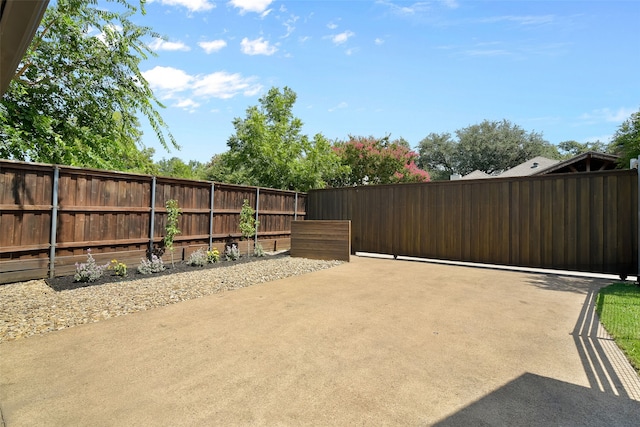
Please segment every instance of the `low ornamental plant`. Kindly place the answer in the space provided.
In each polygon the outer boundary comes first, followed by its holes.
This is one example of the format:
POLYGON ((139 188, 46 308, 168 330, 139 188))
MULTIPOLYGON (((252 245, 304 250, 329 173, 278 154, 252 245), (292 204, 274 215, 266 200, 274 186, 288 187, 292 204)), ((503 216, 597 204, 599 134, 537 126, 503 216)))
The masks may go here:
POLYGON ((125 263, 119 262, 118 263, 117 259, 112 259, 109 268, 110 270, 111 268, 116 276, 125 277, 127 274, 127 267, 125 263))
POLYGON ((98 265, 95 260, 91 254, 91 249, 87 249, 87 263, 75 263, 76 271, 73 279, 77 282, 92 282, 98 279, 103 275, 105 270, 109 267, 109 263, 102 265, 98 265))
POLYGON ((191 253, 191 254, 187 262, 187 264, 193 266, 197 266, 201 267, 207 264, 208 261, 207 254, 203 248, 201 248, 191 253))
POLYGON ((224 257, 225 255, 225 260, 230 261, 235 261, 239 259, 240 258, 240 254, 239 250, 237 246, 227 246, 225 250, 224 257))
POLYGON ((264 250, 261 244, 257 242, 256 243, 254 249, 254 256, 259 257, 263 257, 266 255, 264 250))
POLYGON ((137 271, 142 274, 150 274, 160 272, 164 270, 165 268, 164 264, 161 258, 157 257, 156 255, 152 255, 151 260, 143 258, 141 260, 141 264, 138 266, 137 271))
POLYGON ((217 263, 220 259, 220 254, 217 248, 213 248, 212 250, 208 250, 206 253, 207 261, 209 263, 217 263))

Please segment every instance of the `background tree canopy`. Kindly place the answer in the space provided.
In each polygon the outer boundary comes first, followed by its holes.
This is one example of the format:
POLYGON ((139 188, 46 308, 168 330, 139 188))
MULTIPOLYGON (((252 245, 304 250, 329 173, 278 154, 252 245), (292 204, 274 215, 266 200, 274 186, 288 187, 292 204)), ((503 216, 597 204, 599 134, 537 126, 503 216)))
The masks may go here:
POLYGON ((463 175, 479 169, 489 174, 496 174, 513 167, 527 160, 537 156, 544 156, 550 158, 560 158, 560 154, 555 146, 543 139, 541 134, 534 132, 528 132, 507 120, 497 121, 490 121, 486 120, 481 123, 463 128, 456 131, 457 141, 447 133, 440 134, 432 133, 419 142, 419 151, 418 166, 429 171, 435 179, 449 179, 449 175, 457 173, 463 175))
POLYGON ((640 110, 631 115, 629 119, 622 123, 614 135, 611 145, 611 150, 620 156, 619 167, 628 168, 631 159, 636 158, 640 155, 640 110))
POLYGON ((58 0, 50 4, 32 42, 0 104, 0 158, 23 160, 146 173, 304 191, 329 185, 335 186, 429 181, 429 172, 434 179, 448 179, 452 173, 467 174, 477 169, 494 175, 536 156, 563 159, 588 151, 613 152, 622 156, 620 166, 627 167, 630 159, 640 155, 640 110, 619 127, 610 146, 599 141, 587 143, 564 141, 555 146, 544 140, 540 133, 526 131, 508 121, 486 121, 448 133, 431 133, 418 143, 419 156, 404 139, 351 136, 346 140, 332 143, 319 133, 312 137, 302 134, 302 121, 291 112, 298 96, 289 88, 272 88, 246 111, 246 117, 233 119, 235 132, 227 141, 228 151, 214 156, 207 165, 192 160, 187 163, 176 157, 153 163, 154 150, 143 147, 138 117, 145 116, 164 148, 179 147, 159 113, 162 107, 139 70, 140 62, 154 54, 144 40, 159 36, 150 28, 134 24, 131 19, 137 14, 144 14, 144 0, 101 0, 110 3, 108 10, 96 0, 58 0))
POLYGON ((410 149, 408 142, 402 139, 391 141, 389 135, 382 138, 350 136, 348 141, 339 141, 335 143, 334 149, 341 159, 342 164, 349 167, 350 172, 331 181, 332 186, 347 186, 371 184, 382 184, 408 182, 426 182, 430 180, 429 174, 416 166, 415 161, 419 155, 410 149))
POLYGON ((573 140, 569 140, 558 143, 558 148, 563 159, 566 159, 591 151, 603 153, 612 153, 612 146, 603 142, 598 140, 593 142, 580 143, 580 142, 573 140))
POLYGON ((119 12, 107 11, 94 0, 59 0, 51 3, 29 48, 0 104, 0 157, 4 158, 121 170, 151 170, 150 157, 138 149, 142 147, 138 118, 139 114, 145 115, 164 147, 178 147, 157 109, 162 106, 154 96, 138 67, 140 62, 153 53, 143 40, 151 36, 160 37, 149 28, 136 25, 129 19, 136 13, 144 13, 142 1, 138 7, 125 0, 109 0, 119 12))
POLYGON ((312 139, 301 133, 303 122, 298 118, 294 117, 292 111, 296 98, 295 92, 286 86, 282 91, 274 87, 259 100, 260 106, 250 106, 246 111, 246 117, 233 119, 235 134, 230 137, 227 143, 229 151, 222 156, 213 159, 209 166, 210 172, 228 171, 227 181, 241 181, 235 183, 282 189, 305 191, 312 188, 323 188, 327 182, 344 173, 346 169, 331 148, 330 142, 321 134, 316 134, 312 139))

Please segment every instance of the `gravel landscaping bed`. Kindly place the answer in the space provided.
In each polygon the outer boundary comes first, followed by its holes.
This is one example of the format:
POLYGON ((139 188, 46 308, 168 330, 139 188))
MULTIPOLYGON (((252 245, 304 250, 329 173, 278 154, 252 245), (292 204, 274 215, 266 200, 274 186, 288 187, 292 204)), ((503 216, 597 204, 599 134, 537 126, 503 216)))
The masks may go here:
POLYGON ((130 273, 128 278, 107 277, 87 286, 78 287, 78 283, 73 284, 72 278, 54 279, 49 287, 46 280, 36 280, 0 286, 0 342, 7 341, 119 316, 221 292, 321 270, 339 265, 342 261, 322 261, 278 255, 243 261, 227 262, 200 268, 181 265, 162 274, 140 275, 130 273), (58 291, 53 288, 64 289, 58 291))

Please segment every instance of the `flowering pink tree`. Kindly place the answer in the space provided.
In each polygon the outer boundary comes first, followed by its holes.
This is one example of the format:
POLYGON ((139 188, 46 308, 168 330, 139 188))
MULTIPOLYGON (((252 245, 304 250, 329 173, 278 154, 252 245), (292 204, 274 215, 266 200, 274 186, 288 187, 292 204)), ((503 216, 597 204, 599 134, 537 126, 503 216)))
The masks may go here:
POLYGON ((348 141, 335 143, 333 148, 340 158, 343 165, 349 166, 351 170, 349 174, 338 182, 332 182, 334 186, 420 182, 431 181, 428 172, 422 170, 415 164, 418 154, 410 149, 405 140, 390 141, 388 136, 379 139, 371 136, 367 137, 359 137, 350 136, 348 141))

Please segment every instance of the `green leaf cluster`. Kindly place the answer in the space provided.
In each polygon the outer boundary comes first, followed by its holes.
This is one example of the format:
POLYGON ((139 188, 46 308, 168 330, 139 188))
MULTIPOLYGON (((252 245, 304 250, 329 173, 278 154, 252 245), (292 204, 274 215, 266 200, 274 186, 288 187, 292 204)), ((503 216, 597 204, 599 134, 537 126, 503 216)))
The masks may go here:
POLYGON ((528 132, 507 120, 497 121, 490 121, 486 120, 478 124, 469 126, 456 131, 457 141, 448 133, 438 134, 433 132, 419 142, 418 148, 419 154, 418 166, 429 171, 434 179, 448 179, 451 174, 458 174, 465 175, 475 170, 479 170, 491 174, 498 174, 536 156, 542 156, 550 158, 560 158, 557 148, 544 139, 541 134, 534 131, 528 132))
POLYGON ((611 147, 614 152, 620 156, 619 166, 623 168, 629 168, 630 160, 636 158, 640 155, 640 110, 631 115, 630 118, 623 122, 617 130, 612 139, 611 147))
POLYGON ((294 91, 287 87, 282 90, 273 87, 259 101, 260 105, 247 108, 245 118, 235 118, 233 122, 235 133, 227 140, 228 152, 213 159, 209 166, 207 178, 226 182, 290 190, 305 191, 314 188, 323 188, 327 182, 345 171, 337 155, 333 152, 330 142, 321 134, 317 134, 311 139, 302 133, 302 121, 294 116, 292 110, 297 97, 294 91))
POLYGON ((4 158, 108 169, 151 171, 152 163, 148 154, 138 149, 142 147, 138 116, 145 115, 164 148, 178 146, 158 111, 163 106, 155 97, 139 68, 140 62, 154 54, 144 40, 150 37, 161 37, 148 27, 136 25, 132 18, 138 14, 144 14, 143 1, 137 6, 126 0, 106 0, 100 4, 95 0, 58 0, 50 4, 32 42, 0 104, 0 157, 4 158))
POLYGON ((173 264, 173 256, 174 246, 173 246, 175 235, 182 233, 178 227, 179 216, 180 216, 182 212, 176 200, 171 199, 166 202, 167 218, 165 229, 165 236, 163 237, 164 247, 171 252, 172 260, 172 266, 173 264))
POLYGON ((192 160, 186 163, 177 157, 173 157, 168 160, 164 158, 156 163, 157 175, 164 176, 196 180, 206 178, 206 165, 198 161, 192 160))
POLYGON ((600 290, 597 296, 596 303, 596 310, 603 325, 619 346, 625 353, 631 363, 639 373, 640 371, 640 288, 631 282, 626 282, 622 283, 615 283, 600 290))
POLYGON ((349 136, 349 140, 335 142, 334 149, 344 166, 348 167, 348 173, 333 180, 330 185, 337 186, 346 186, 372 184, 383 184, 409 182, 425 182, 430 180, 429 174, 416 166, 415 161, 418 155, 410 149, 408 142, 402 139, 391 141, 389 135, 382 138, 354 136, 349 136))
POLYGON ((240 218, 239 227, 242 235, 247 241, 247 253, 249 257, 249 249, 250 247, 249 238, 255 235, 257 230, 259 223, 255 218, 255 211, 249 204, 248 200, 244 199, 240 214, 240 218))
POLYGON ((612 146, 599 140, 583 143, 573 140, 569 140, 558 143, 557 147, 563 159, 568 159, 587 152, 612 153, 612 146))

